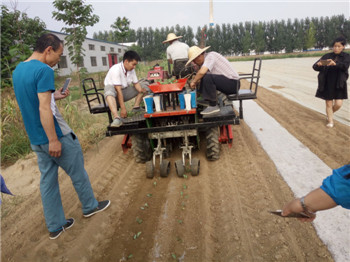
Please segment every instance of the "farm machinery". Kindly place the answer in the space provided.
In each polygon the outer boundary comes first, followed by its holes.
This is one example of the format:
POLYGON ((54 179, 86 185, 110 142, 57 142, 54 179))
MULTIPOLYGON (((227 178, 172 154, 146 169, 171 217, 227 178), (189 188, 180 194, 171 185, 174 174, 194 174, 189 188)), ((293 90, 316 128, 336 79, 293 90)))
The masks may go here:
POLYGON ((194 92, 189 92, 189 84, 188 78, 181 78, 170 83, 158 82, 149 85, 154 97, 147 97, 147 99, 160 101, 160 105, 153 107, 153 103, 145 102, 146 109, 145 113, 129 118, 120 128, 108 127, 107 134, 109 136, 120 134, 124 134, 124 148, 126 148, 130 137, 132 140, 132 149, 136 162, 146 162, 146 174, 148 178, 152 178, 155 173, 155 169, 157 165, 157 159, 159 159, 159 172, 161 177, 167 177, 170 170, 170 162, 166 157, 177 147, 181 149, 182 153, 182 158, 175 161, 176 172, 179 177, 183 176, 188 169, 193 176, 198 175, 200 170, 200 160, 192 157, 192 151, 198 149, 200 145, 201 138, 204 138, 206 142, 206 155, 209 160, 218 160, 220 152, 220 142, 231 143, 233 138, 230 125, 235 124, 239 124, 239 119, 235 114, 231 105, 227 106, 223 106, 218 114, 203 116, 200 113, 203 107, 197 103, 197 94, 194 92))
MULTIPOLYGON (((182 177, 189 171, 194 177, 200 173, 200 160, 192 157, 192 152, 204 146, 207 160, 218 160, 220 156, 220 147, 222 142, 231 146, 233 138, 231 125, 238 125, 243 117, 242 99, 255 99, 260 75, 261 60, 254 60, 253 70, 251 74, 243 74, 241 78, 250 79, 250 89, 244 89, 233 95, 218 94, 220 112, 208 115, 201 115, 204 106, 199 103, 197 93, 189 88, 190 77, 175 79, 167 79, 168 73, 160 67, 155 67, 147 74, 153 80, 149 87, 153 94, 144 97, 145 105, 145 112, 124 119, 122 126, 118 127, 107 126, 106 136, 124 135, 122 147, 125 153, 131 146, 136 163, 145 163, 145 170, 147 178, 153 178, 158 169, 161 177, 168 177, 172 165, 168 159, 172 151, 177 148, 181 150, 181 158, 175 161, 174 165, 178 176, 182 177), (234 112, 232 100, 240 102, 239 115, 234 112)), ((86 79, 82 82, 89 106, 90 112, 94 113, 94 108, 90 106, 88 98, 89 94, 85 89, 84 82, 92 79, 86 79)), ((98 101, 100 105, 110 116, 110 112, 104 101, 98 101)), ((95 86, 94 95, 99 93, 95 86)))

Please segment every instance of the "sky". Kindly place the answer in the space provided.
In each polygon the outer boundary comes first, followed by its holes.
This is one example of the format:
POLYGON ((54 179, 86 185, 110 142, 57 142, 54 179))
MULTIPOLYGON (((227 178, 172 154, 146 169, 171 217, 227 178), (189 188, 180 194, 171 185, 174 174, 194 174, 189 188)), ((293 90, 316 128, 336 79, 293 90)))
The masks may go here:
MULTIPOLYGON (((115 22, 117 17, 127 17, 130 21, 130 27, 136 30, 141 27, 152 27, 153 29, 162 27, 179 25, 192 27, 195 33, 199 26, 209 25, 209 0, 165 0, 161 1, 157 0, 150 1, 144 0, 123 0, 85 0, 85 4, 89 4, 93 6, 94 14, 99 15, 99 22, 92 27, 88 27, 88 37, 92 38, 94 32, 111 30, 111 25, 115 22)), ((350 20, 350 0, 278 0, 213 0, 213 11, 214 23, 220 25, 224 23, 235 24, 248 21, 255 22, 263 21, 295 19, 304 19, 307 17, 321 17, 337 15, 343 15, 350 20)), ((47 29, 60 32, 64 24, 53 19, 51 13, 56 10, 53 5, 53 1, 43 0, 30 1, 28 0, 2 0, 2 4, 4 4, 12 10, 15 2, 16 4, 16 9, 22 12, 26 12, 29 18, 39 17, 46 25, 47 29)))

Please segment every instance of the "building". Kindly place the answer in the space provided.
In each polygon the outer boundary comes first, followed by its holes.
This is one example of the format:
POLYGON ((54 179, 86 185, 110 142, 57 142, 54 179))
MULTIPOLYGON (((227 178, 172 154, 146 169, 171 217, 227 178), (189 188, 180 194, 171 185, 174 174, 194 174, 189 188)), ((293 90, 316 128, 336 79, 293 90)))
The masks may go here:
MULTIPOLYGON (((107 71, 113 65, 121 61, 124 54, 129 47, 124 45, 95 39, 86 38, 82 46, 85 50, 84 52, 83 61, 79 67, 85 67, 88 73, 100 72, 107 71)), ((76 71, 76 66, 72 63, 70 58, 68 54, 68 48, 65 48, 58 65, 54 67, 60 69, 58 73, 61 76, 69 75, 76 71)), ((59 32, 53 31, 49 31, 64 41, 64 45, 66 46, 65 38, 67 34, 59 32)))

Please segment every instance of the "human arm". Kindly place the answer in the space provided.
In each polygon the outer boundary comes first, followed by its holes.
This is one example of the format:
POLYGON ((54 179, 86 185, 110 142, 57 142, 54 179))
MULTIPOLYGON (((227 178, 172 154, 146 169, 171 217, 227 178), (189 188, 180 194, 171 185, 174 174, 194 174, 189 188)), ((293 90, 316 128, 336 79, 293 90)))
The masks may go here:
POLYGON ((122 86, 118 85, 116 86, 114 86, 117 93, 117 97, 119 105, 121 109, 120 114, 122 118, 126 118, 127 116, 127 112, 122 91, 122 86))
POLYGON ((139 82, 135 84, 134 85, 135 89, 140 93, 147 93, 147 90, 146 89, 141 87, 141 86, 139 82))
POLYGON ((343 59, 339 59, 338 61, 331 60, 331 62, 327 65, 330 66, 335 66, 341 70, 343 71, 347 71, 349 67, 350 63, 350 55, 346 53, 344 53, 344 57, 343 59))
POLYGON ((53 114, 51 108, 51 91, 46 91, 48 92, 38 93, 39 102, 39 106, 40 120, 49 141, 49 154, 54 157, 60 157, 61 153, 61 144, 57 136, 54 123, 54 119, 53 114))
POLYGON ((62 94, 61 92, 62 92, 63 87, 61 88, 60 89, 55 91, 54 94, 54 99, 57 100, 63 99, 67 97, 68 96, 70 92, 68 88, 66 89, 65 93, 62 94))
POLYGON ((208 68, 204 66, 202 66, 198 72, 196 74, 195 78, 191 81, 190 86, 192 89, 196 89, 195 88, 197 84, 204 76, 208 71, 208 68))
MULTIPOLYGON (((320 188, 319 188, 312 191, 304 197, 304 202, 307 209, 309 212, 314 213, 318 211, 329 209, 334 207, 337 206, 337 205, 331 197, 324 191, 320 188)), ((305 212, 304 208, 302 206, 300 199, 296 199, 286 204, 283 209, 282 216, 286 216, 291 213, 296 213, 305 212)), ((304 222, 310 222, 314 220, 316 216, 315 214, 311 214, 311 218, 300 218, 298 219, 304 222)))

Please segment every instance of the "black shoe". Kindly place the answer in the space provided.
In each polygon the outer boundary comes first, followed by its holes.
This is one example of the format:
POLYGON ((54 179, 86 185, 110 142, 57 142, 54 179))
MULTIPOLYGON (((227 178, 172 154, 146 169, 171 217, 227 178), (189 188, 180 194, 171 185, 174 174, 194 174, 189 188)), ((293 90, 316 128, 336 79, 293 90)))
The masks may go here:
POLYGON ((53 240, 54 239, 58 238, 62 233, 63 232, 68 229, 70 228, 74 225, 74 221, 76 221, 72 218, 70 218, 66 220, 68 222, 58 230, 54 232, 50 232, 49 234, 49 238, 53 240))
POLYGON ((106 209, 110 204, 111 203, 110 200, 106 200, 98 202, 98 206, 93 210, 87 213, 83 214, 84 217, 89 217, 93 215, 106 209))

